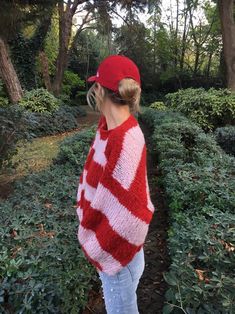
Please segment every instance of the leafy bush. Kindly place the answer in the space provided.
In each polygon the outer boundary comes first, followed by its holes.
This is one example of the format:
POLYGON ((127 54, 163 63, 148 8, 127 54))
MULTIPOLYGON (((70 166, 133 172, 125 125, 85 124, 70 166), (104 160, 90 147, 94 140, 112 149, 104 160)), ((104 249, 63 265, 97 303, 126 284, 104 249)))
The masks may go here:
POLYGON ((188 88, 174 93, 170 93, 166 95, 167 104, 173 109, 179 111, 184 114, 199 125, 206 131, 214 131, 218 127, 228 125, 235 125, 235 94, 227 89, 221 89, 217 90, 211 87, 208 91, 202 88, 195 89, 191 88, 188 88))
POLYGON ((0 95, 0 107, 8 107, 9 106, 9 102, 8 98, 4 97, 1 97, 0 95))
POLYGON ((167 301, 172 305, 165 306, 163 313, 169 313, 174 309, 173 305, 183 305, 183 309, 188 313, 233 313, 235 299, 234 276, 233 277, 235 258, 234 260, 235 241, 235 216, 229 213, 223 213, 217 211, 211 212, 209 220, 196 212, 193 217, 189 214, 183 214, 180 219, 175 219, 169 232, 170 236, 169 244, 172 260, 170 271, 164 274, 164 279, 168 283, 169 288, 165 296, 167 301))
POLYGON ((142 117, 146 123, 153 133, 154 129, 155 131, 156 123, 161 122, 161 119, 164 118, 165 123, 169 122, 176 121, 179 123, 189 122, 188 121, 188 120, 185 116, 178 112, 174 112, 170 110, 166 113, 165 111, 158 111, 156 116, 155 113, 153 118, 152 113, 156 112, 151 107, 149 111, 148 108, 148 107, 143 107, 142 110, 143 114, 141 115, 140 116, 140 120, 142 117))
POLYGON ((148 107, 158 110, 163 111, 167 110, 167 108, 163 102, 157 101, 153 103, 148 107))
MULTIPOLYGON (((76 214, 76 198, 77 180, 82 170, 89 147, 91 133, 81 132, 79 136, 81 142, 80 149, 76 150, 81 161, 75 166, 71 163, 51 165, 48 169, 36 174, 31 175, 14 183, 14 194, 6 201, 1 204, 0 248, 1 246, 0 261, 0 312, 8 314, 13 313, 79 313, 87 303, 88 293, 91 287, 91 280, 99 280, 94 268, 86 259, 79 245, 76 234, 78 222, 76 214)), ((70 139, 70 143, 77 142, 78 135, 70 139)))
POLYGON ((65 70, 64 77, 62 87, 62 94, 68 95, 70 98, 72 95, 72 90, 79 87, 85 87, 85 81, 81 79, 78 75, 78 74, 72 72, 68 70, 66 72, 65 70))
POLYGON ((79 124, 77 117, 86 115, 86 112, 79 107, 72 107, 63 105, 49 115, 42 113, 27 113, 28 118, 31 122, 28 129, 32 136, 37 137, 48 135, 51 135, 64 132, 70 130, 77 128, 79 124))
POLYGON ((57 156, 53 161, 54 164, 63 164, 61 165, 68 163, 74 167, 75 168, 80 167, 83 162, 84 158, 86 158, 87 152, 82 150, 83 147, 88 144, 90 147, 91 143, 91 138, 92 140, 95 134, 96 125, 92 126, 94 127, 89 128, 89 130, 85 133, 80 133, 80 132, 71 137, 66 138, 61 144, 60 142, 60 147, 59 152, 57 156))
POLYGON ((229 126, 225 127, 217 128, 214 133, 216 140, 220 146, 224 149, 226 153, 233 154, 231 155, 235 156, 235 126, 229 126))
POLYGON ((17 149, 19 145, 19 141, 22 140, 20 145, 23 145, 24 140, 29 139, 30 135, 27 131, 28 120, 24 117, 24 109, 16 105, 10 105, 6 108, 0 108, 0 168, 2 172, 4 168, 8 168, 13 166, 11 160, 13 155, 17 154, 17 149))
POLYGON ((152 151, 156 154, 161 176, 160 181, 165 190, 170 214, 171 227, 168 232, 168 246, 172 262, 169 272, 165 273, 164 277, 169 286, 165 296, 169 304, 165 305, 163 313, 177 312, 177 307, 188 313, 232 313, 235 301, 235 282, 233 274, 235 263, 234 253, 235 247, 234 235, 235 229, 235 180, 234 175, 235 159, 224 152, 217 144, 213 136, 206 134, 197 125, 175 112, 159 112, 149 108, 145 108, 140 118, 150 122, 150 126, 152 133, 152 151))
POLYGON ((164 94, 160 92, 155 90, 154 92, 147 91, 143 91, 141 94, 141 106, 150 106, 148 105, 156 101, 160 101, 164 98, 164 94))
POLYGON ((59 105, 60 105, 60 101, 56 98, 44 88, 37 88, 39 89, 34 89, 30 91, 26 91, 24 96, 22 99, 19 104, 29 111, 41 113, 50 113, 57 109, 58 109, 59 105))
POLYGON ((77 91, 75 98, 75 104, 78 105, 87 105, 87 98, 86 100, 87 92, 85 91, 77 91))
POLYGON ((5 92, 3 84, 3 82, 0 78, 0 107, 4 107, 9 106, 9 100, 5 92))
POLYGON ((78 117, 86 115, 85 111, 79 107, 72 107, 64 105, 50 114, 44 112, 42 113, 34 113, 24 109, 23 107, 16 105, 11 105, 5 108, 0 108, 0 168, 2 171, 6 168, 11 168, 17 166, 18 162, 12 163, 12 158, 17 152, 18 147, 24 145, 26 141, 36 137, 57 134, 77 128, 79 126, 78 117))
POLYGON ((0 97, 6 97, 7 96, 5 91, 3 82, 0 78, 0 97))

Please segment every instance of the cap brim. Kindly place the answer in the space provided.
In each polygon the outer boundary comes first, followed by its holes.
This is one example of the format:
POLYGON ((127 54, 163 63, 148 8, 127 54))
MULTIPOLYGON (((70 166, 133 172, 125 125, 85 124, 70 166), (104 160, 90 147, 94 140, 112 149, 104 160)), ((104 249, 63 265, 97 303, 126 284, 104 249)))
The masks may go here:
POLYGON ((96 80, 96 75, 92 76, 91 76, 86 80, 89 82, 97 81, 96 80))

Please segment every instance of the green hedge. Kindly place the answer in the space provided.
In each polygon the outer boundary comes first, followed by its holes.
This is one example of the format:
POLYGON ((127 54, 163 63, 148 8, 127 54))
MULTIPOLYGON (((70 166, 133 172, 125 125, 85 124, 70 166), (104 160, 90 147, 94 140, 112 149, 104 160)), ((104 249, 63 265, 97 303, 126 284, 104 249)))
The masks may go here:
POLYGON ((82 137, 79 132, 74 135, 64 139, 60 144, 59 153, 53 161, 54 164, 63 165, 67 163, 68 163, 74 167, 74 168, 79 170, 85 159, 87 154, 87 150, 82 149, 87 145, 87 143, 91 144, 90 140, 94 134, 97 127, 98 126, 94 125, 87 130, 88 131, 82 133, 82 137))
MULTIPOLYGON (((79 245, 77 238, 78 221, 76 211, 76 199, 77 181, 81 173, 90 144, 95 133, 90 132, 80 132, 69 139, 69 143, 76 147, 76 152, 73 156, 73 162, 60 162, 62 157, 58 157, 57 161, 46 170, 29 176, 14 183, 14 193, 5 201, 1 203, 0 248, 0 313, 79 313, 84 307, 87 301, 92 279, 96 279, 96 273, 94 269, 87 261, 79 245)), ((63 155, 65 159, 66 144, 62 142, 63 155)), ((68 151, 72 148, 67 146, 68 151)))
POLYGON ((27 128, 29 120, 25 115, 25 110, 21 107, 17 105, 11 105, 6 108, 0 108, 0 170, 7 168, 9 168, 13 166, 12 162, 12 158, 17 152, 18 147, 22 145, 31 138, 27 128))
POLYGON ((152 131, 152 149, 157 158, 160 174, 159 182, 164 188, 170 213, 170 228, 168 232, 168 247, 172 262, 169 271, 163 275, 169 286, 165 297, 168 303, 164 308, 164 313, 182 313, 182 309, 187 313, 232 313, 235 305, 235 281, 234 277, 235 259, 235 172, 235 159, 223 151, 212 136, 205 134, 199 127, 176 112, 158 112, 153 109, 149 108, 144 110, 141 117, 149 124, 152 131))
POLYGON ((31 112, 18 105, 11 105, 2 109, 0 106, 0 168, 1 170, 12 167, 12 158, 17 152, 18 147, 23 146, 26 141, 36 137, 52 135, 75 129, 79 127, 78 117, 86 115, 86 111, 79 106, 73 107, 65 105, 60 106, 59 108, 52 113, 45 113, 47 112, 39 113, 31 112))
POLYGON ((196 123, 206 131, 214 131, 218 127, 229 125, 235 125, 235 93, 234 93, 227 89, 217 89, 211 88, 208 90, 201 88, 193 89, 195 88, 189 88, 187 89, 181 89, 174 93, 170 93, 165 96, 167 105, 172 109, 175 109, 185 115, 189 118, 196 123))
POLYGON ((79 127, 78 116, 86 116, 86 111, 78 106, 72 106, 62 105, 55 111, 49 114, 43 113, 29 113, 29 111, 25 112, 29 122, 28 125, 28 131, 35 137, 39 137, 48 135, 52 135, 75 129, 75 128, 79 127))
POLYGON ((225 127, 217 128, 214 133, 216 140, 220 146, 224 149, 226 153, 231 154, 234 156, 235 156, 235 126, 229 126, 225 127))

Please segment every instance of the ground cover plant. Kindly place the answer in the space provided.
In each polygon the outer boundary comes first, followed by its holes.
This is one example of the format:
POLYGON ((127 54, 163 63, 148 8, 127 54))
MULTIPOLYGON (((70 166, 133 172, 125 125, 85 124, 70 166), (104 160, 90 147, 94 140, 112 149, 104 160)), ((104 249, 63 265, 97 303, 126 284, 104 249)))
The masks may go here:
POLYGON ((226 153, 231 154, 234 156, 235 156, 235 126, 229 126, 225 127, 221 127, 216 129, 214 133, 216 140, 220 146, 224 149, 226 153))
POLYGON ((201 128, 179 113, 158 111, 147 107, 142 114, 143 119, 149 124, 152 131, 152 150, 157 155, 160 173, 159 183, 165 190, 169 211, 171 226, 168 232, 168 247, 172 262, 169 272, 164 274, 165 279, 169 286, 166 296, 166 304, 164 308, 164 313, 182 313, 182 309, 186 313, 232 313, 235 307, 235 281, 234 277, 235 257, 235 172, 235 159, 223 151, 212 136, 205 134, 201 128))
POLYGON ((14 193, 5 201, 1 203, 0 251, 0 312, 7 313, 79 313, 84 307, 87 302, 88 292, 91 287, 91 280, 96 277, 95 270, 87 261, 79 246, 77 235, 78 220, 76 214, 76 192, 78 181, 89 147, 94 136, 94 128, 89 130, 77 133, 70 138, 61 143, 61 151, 50 167, 36 174, 32 174, 14 182, 14 193))

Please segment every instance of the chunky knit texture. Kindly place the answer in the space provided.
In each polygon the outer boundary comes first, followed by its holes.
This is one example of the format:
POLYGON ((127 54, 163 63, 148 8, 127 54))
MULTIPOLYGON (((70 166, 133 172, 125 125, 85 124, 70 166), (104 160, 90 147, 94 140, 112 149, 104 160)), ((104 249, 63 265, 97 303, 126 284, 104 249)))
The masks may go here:
POLYGON ((149 224, 151 220, 155 209, 151 201, 147 176, 146 157, 146 146, 144 136, 136 118, 131 114, 124 122, 115 128, 108 130, 105 116, 101 115, 96 132, 95 138, 92 142, 79 182, 77 193, 77 213, 79 221, 78 234, 78 240, 85 255, 90 262, 96 269, 104 272, 110 275, 114 275, 130 262, 143 245, 148 232, 149 224))

